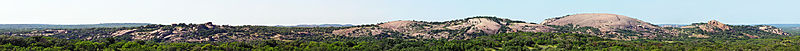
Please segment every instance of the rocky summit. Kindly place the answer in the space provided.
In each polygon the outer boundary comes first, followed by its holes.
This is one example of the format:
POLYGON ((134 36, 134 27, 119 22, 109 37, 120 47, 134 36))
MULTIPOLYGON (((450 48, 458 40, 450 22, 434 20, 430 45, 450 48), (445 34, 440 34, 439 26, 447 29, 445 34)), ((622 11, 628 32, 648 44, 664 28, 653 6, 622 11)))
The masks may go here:
POLYGON ((713 20, 706 23, 697 23, 693 25, 683 26, 682 28, 664 27, 657 26, 641 20, 622 15, 602 13, 588 13, 584 14, 577 14, 547 19, 540 24, 527 23, 522 21, 515 21, 507 19, 492 17, 474 17, 465 19, 441 22, 409 21, 393 21, 370 26, 352 27, 333 31, 333 34, 342 36, 355 37, 391 36, 398 36, 388 38, 417 39, 467 39, 479 36, 510 32, 543 32, 566 33, 571 33, 588 34, 616 40, 650 39, 681 37, 709 38, 720 37, 744 37, 757 38, 760 36, 789 35, 781 30, 770 26, 758 25, 759 26, 739 25, 733 26, 725 24, 719 21, 713 20), (731 36, 725 35, 719 35, 713 33, 720 33, 735 34, 731 36), (750 33, 742 33, 744 32, 752 32, 750 33))
POLYGON ((784 31, 780 29, 773 26, 763 25, 753 25, 755 26, 747 25, 731 25, 725 24, 719 21, 715 20, 712 20, 705 23, 694 23, 694 24, 681 27, 679 27, 683 29, 673 29, 676 30, 684 30, 680 32, 696 32, 692 34, 720 34, 720 33, 724 34, 733 35, 736 37, 742 37, 755 38, 759 38, 762 36, 766 36, 785 35, 791 35, 791 34, 783 32, 784 31), (700 30, 698 31, 687 31, 689 30, 700 30), (696 33, 698 32, 708 32, 706 33, 696 33), (750 32, 751 33, 746 33, 746 32, 750 32))
POLYGON ((698 28, 704 31, 710 32, 725 31, 732 29, 730 28, 731 27, 727 25, 715 20, 711 20, 704 24, 697 24, 689 26, 684 26, 681 28, 698 28))
POLYGON ((238 26, 216 25, 210 22, 202 24, 184 24, 184 23, 168 25, 149 25, 137 27, 113 28, 75 29, 60 29, 40 30, 24 32, 7 32, 2 34, 17 36, 50 36, 59 38, 70 39, 93 40, 104 38, 115 37, 130 40, 155 40, 163 42, 197 42, 220 41, 243 41, 266 40, 282 40, 286 41, 301 40, 312 37, 319 38, 345 37, 356 38, 393 39, 438 39, 459 40, 472 39, 481 36, 493 35, 502 33, 525 32, 569 33, 586 34, 614 40, 656 39, 684 38, 725 38, 729 37, 742 38, 755 38, 792 35, 772 26, 762 25, 728 25, 716 20, 712 20, 705 23, 697 23, 680 27, 660 27, 641 20, 626 16, 614 14, 598 13, 587 13, 585 14, 575 14, 547 19, 540 24, 533 23, 489 16, 479 16, 462 19, 440 22, 414 21, 403 20, 380 23, 376 24, 341 27, 291 27, 269 26, 250 26, 252 25, 238 26))
POLYGON ((587 32, 590 34, 617 39, 634 39, 642 37, 655 37, 659 36, 656 34, 666 34, 668 33, 663 33, 662 29, 659 27, 649 23, 633 18, 626 16, 614 14, 600 13, 588 13, 584 14, 577 14, 554 18, 548 19, 542 22, 543 24, 548 25, 568 26, 585 27, 590 27, 594 28, 599 29, 599 31, 591 32, 587 32), (626 32, 637 32, 635 33, 630 33, 626 34, 626 32), (634 36, 624 36, 626 35, 636 35, 634 36))
POLYGON ((567 16, 548 19, 547 19, 541 23, 547 25, 551 25, 572 26, 593 27, 600 29, 602 31, 613 31, 621 29, 624 30, 640 30, 645 31, 654 29, 658 29, 659 27, 643 21, 625 16, 613 14, 599 13, 588 13, 586 14, 581 14, 569 15, 567 16))
POLYGON ((344 36, 359 37, 368 36, 391 35, 402 36, 393 38, 410 38, 433 39, 443 38, 448 39, 468 39, 477 36, 494 34, 508 32, 553 32, 553 28, 544 25, 527 23, 520 21, 513 21, 509 19, 505 19, 492 17, 474 17, 466 19, 442 22, 435 22, 413 21, 394 21, 378 24, 376 26, 356 27, 337 30, 334 31, 333 34, 344 36))

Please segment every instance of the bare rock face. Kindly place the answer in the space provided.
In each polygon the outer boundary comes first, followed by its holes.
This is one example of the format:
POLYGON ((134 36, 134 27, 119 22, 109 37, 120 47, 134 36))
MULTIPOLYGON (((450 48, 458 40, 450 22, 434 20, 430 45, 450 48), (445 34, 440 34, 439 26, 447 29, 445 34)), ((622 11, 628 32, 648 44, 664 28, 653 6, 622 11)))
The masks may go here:
POLYGON ((393 30, 391 31, 405 32, 410 31, 414 29, 412 26, 415 25, 420 24, 419 22, 411 21, 391 21, 393 22, 388 22, 383 24, 377 25, 382 28, 387 28, 393 30))
POLYGON ((580 14, 570 15, 563 17, 547 19, 543 22, 542 23, 546 25, 555 25, 570 26, 575 25, 585 27, 592 27, 600 29, 602 31, 614 31, 619 29, 634 30, 643 30, 656 29, 660 27, 658 27, 649 23, 636 19, 625 16, 613 14, 597 13, 589 13, 585 14, 580 14))
POLYGON ((260 37, 264 37, 262 36, 255 36, 251 34, 246 34, 239 32, 207 32, 210 30, 234 30, 234 28, 232 27, 227 26, 223 25, 222 26, 218 25, 215 25, 210 22, 203 24, 185 24, 161 25, 155 25, 141 26, 144 28, 136 29, 119 30, 112 32, 110 32, 109 35, 99 35, 92 37, 84 38, 88 40, 90 39, 101 38, 116 37, 129 38, 135 40, 150 40, 155 39, 164 40, 164 42, 200 42, 217 41, 221 40, 226 41, 239 41, 254 40, 252 39, 248 39, 246 38, 260 37), (163 28, 166 26, 171 26, 168 28, 163 28))
MULTIPOLYGON (((695 28, 708 32, 740 32, 745 31, 743 32, 751 31, 753 30, 732 30, 735 29, 759 29, 753 31, 762 31, 771 33, 779 35, 791 35, 789 34, 784 32, 780 29, 773 26, 761 25, 752 26, 752 27, 749 26, 741 28, 732 28, 732 26, 727 25, 715 20, 711 20, 706 23, 695 24, 687 26, 680 27, 683 28, 695 28)), ((756 35, 746 34, 742 34, 752 38, 758 38, 758 36, 756 35)))
POLYGON ((597 35, 603 37, 607 37, 611 39, 622 40, 627 40, 643 38, 652 38, 660 36, 655 34, 665 34, 667 33, 662 33, 662 28, 643 21, 625 16, 613 14, 599 13, 587 13, 585 14, 580 14, 570 15, 562 17, 547 19, 541 23, 548 25, 568 26, 581 27, 590 27, 599 29, 599 32, 592 32, 588 30, 586 31, 588 32, 577 32, 580 33, 588 33, 593 35, 597 35))
POLYGON ((390 21, 392 22, 383 23, 378 25, 374 27, 358 27, 350 28, 335 30, 332 33, 336 35, 339 35, 351 37, 372 36, 382 34, 392 34, 387 32, 413 32, 416 30, 420 30, 420 28, 413 26, 415 25, 419 25, 424 24, 416 21, 390 21))
POLYGON ((702 25, 696 25, 696 27, 700 28, 702 30, 709 32, 715 32, 719 30, 720 31, 726 31, 731 29, 729 25, 728 27, 727 25, 715 20, 712 20, 707 23, 708 24, 702 25))
POLYGON ((211 22, 207 22, 207 23, 202 24, 206 27, 204 28, 211 29, 216 27, 216 25, 215 25, 211 22))
POLYGON ((727 25, 715 20, 712 20, 707 23, 710 25, 710 26, 718 28, 724 30, 722 31, 726 30, 730 30, 731 29, 729 25, 728 27, 727 25))
POLYGON ((336 35, 355 37, 366 36, 374 36, 383 34, 390 35, 400 35, 404 38, 411 38, 434 39, 444 38, 451 39, 469 39, 469 37, 475 37, 474 33, 475 34, 495 34, 505 32, 552 32, 553 28, 543 25, 539 24, 521 23, 513 23, 508 19, 503 19, 491 17, 478 17, 474 18, 470 18, 461 20, 450 21, 444 22, 433 22, 411 21, 395 21, 379 24, 375 26, 359 27, 348 28, 336 30, 335 29, 332 33, 336 35), (451 35, 456 34, 458 35, 451 35))
POLYGON ((132 29, 130 30, 121 30, 117 31, 114 33, 112 33, 112 36, 118 36, 123 35, 128 33, 132 33, 131 32, 139 29, 132 29))
POLYGON ((784 32, 779 28, 777 28, 773 26, 757 26, 759 30, 762 30, 763 31, 772 33, 780 35, 792 35, 784 32))
POLYGON ((462 24, 465 25, 474 25, 470 27, 474 29, 470 29, 466 32, 469 33, 481 33, 496 34, 500 31, 497 31, 500 29, 502 25, 500 24, 506 24, 504 23, 499 23, 495 21, 485 18, 476 18, 474 19, 470 19, 465 23, 469 23, 467 24, 462 24))
POLYGON ((72 37, 78 37, 76 39, 84 39, 88 40, 113 37, 135 40, 163 40, 163 42, 199 42, 222 41, 240 41, 263 40, 269 39, 285 41, 296 40, 307 37, 364 37, 377 38, 396 39, 400 38, 407 39, 448 39, 452 40, 459 39, 468 39, 480 36, 492 35, 500 33, 521 32, 543 32, 566 33, 588 34, 615 40, 624 40, 645 39, 663 37, 667 38, 676 37, 685 37, 704 38, 727 37, 753 38, 768 37, 772 35, 791 35, 773 26, 759 25, 754 26, 744 25, 731 26, 715 20, 708 21, 707 23, 700 23, 684 26, 680 28, 671 27, 667 28, 658 27, 649 23, 622 15, 597 13, 590 13, 586 14, 578 14, 555 18, 548 19, 539 24, 492 17, 477 17, 441 22, 409 21, 394 21, 372 25, 366 25, 349 27, 314 29, 315 30, 303 28, 289 29, 291 33, 281 31, 277 32, 272 30, 285 30, 283 29, 261 28, 257 26, 243 26, 239 27, 235 26, 219 25, 215 25, 210 22, 203 24, 187 24, 183 23, 168 25, 150 25, 134 28, 103 29, 93 30, 45 30, 33 31, 29 33, 20 33, 4 32, 13 36, 52 36, 59 37, 64 36, 68 39, 72 37), (87 31, 95 33, 99 32, 100 34, 90 34, 86 36, 87 31), (114 31, 104 31, 106 30, 116 30, 114 31))

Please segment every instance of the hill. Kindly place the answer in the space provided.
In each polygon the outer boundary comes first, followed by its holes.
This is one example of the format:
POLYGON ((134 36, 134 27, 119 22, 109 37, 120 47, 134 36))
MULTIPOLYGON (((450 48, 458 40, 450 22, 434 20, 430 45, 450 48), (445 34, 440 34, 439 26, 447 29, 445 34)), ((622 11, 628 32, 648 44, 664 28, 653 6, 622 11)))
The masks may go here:
POLYGON ((640 37, 644 38, 647 37, 652 38, 654 37, 665 36, 662 29, 659 27, 643 21, 625 16, 613 14, 595 13, 587 13, 585 14, 581 14, 569 15, 555 18, 547 19, 541 23, 548 25, 569 26, 582 27, 589 27, 598 29, 600 31, 597 31, 585 30, 589 33, 587 34, 591 34, 603 37, 607 37, 617 39, 635 39, 640 37), (637 32, 632 34, 627 34, 624 32, 637 32), (629 36, 632 35, 634 36, 629 36))
POLYGON ((520 21, 515 21, 507 19, 496 18, 494 17, 479 16, 465 19, 449 21, 441 22, 435 22, 413 21, 395 21, 374 25, 358 27, 354 27, 345 29, 335 30, 332 34, 343 36, 357 37, 372 36, 384 36, 388 35, 393 37, 388 38, 394 38, 413 39, 417 38, 424 39, 438 39, 442 38, 447 39, 466 39, 473 38, 477 36, 481 36, 509 32, 519 32, 523 31, 528 32, 554 32, 552 27, 547 26, 539 24, 533 24, 527 23, 520 21))
POLYGON ((382 39, 366 40, 362 38, 327 38, 326 41, 282 41, 274 40, 252 41, 226 42, 187 43, 162 43, 150 41, 129 41, 108 39, 95 41, 73 41, 62 39, 46 37, 19 37, 0 35, 0 43, 5 43, 5 45, 0 45, 0 50, 6 51, 13 50, 21 50, 26 51, 31 50, 96 50, 113 51, 118 50, 122 51, 133 50, 148 50, 157 51, 161 50, 168 51, 199 50, 210 50, 221 51, 225 50, 244 51, 256 51, 260 50, 275 51, 286 51, 290 50, 305 51, 321 50, 328 51, 346 51, 350 50, 365 51, 379 51, 383 50, 394 51, 477 51, 481 50, 486 51, 535 51, 539 50, 546 51, 625 51, 629 50, 642 51, 713 51, 717 50, 724 51, 751 50, 764 50, 793 51, 800 50, 796 47, 800 47, 800 36, 772 38, 766 39, 722 39, 718 38, 706 39, 665 40, 636 40, 624 41, 607 39, 591 35, 583 34, 561 33, 542 33, 516 32, 514 33, 501 33, 493 35, 482 36, 467 40, 426 40, 422 41, 418 40, 390 39, 382 39))
POLYGON ((585 34, 596 36, 609 39, 620 40, 653 39, 693 38, 754 38, 771 37, 793 35, 784 32, 780 29, 771 26, 763 25, 728 25, 718 21, 710 21, 707 23, 697 23, 681 27, 661 27, 636 19, 625 16, 613 14, 592 13, 580 14, 570 15, 548 19, 541 24, 529 23, 526 22, 488 16, 479 16, 463 19, 440 22, 412 21, 394 21, 369 25, 364 25, 345 27, 289 27, 267 26, 239 26, 215 25, 210 22, 203 24, 184 24, 184 23, 168 25, 150 25, 135 27, 111 28, 66 29, 54 29, 30 31, 18 32, 5 32, 6 35, 21 36, 49 36, 59 38, 71 39, 92 40, 103 38, 117 38, 125 40, 151 40, 167 42, 212 42, 221 41, 225 42, 232 41, 282 40, 290 41, 297 40, 318 40, 328 38, 341 38, 345 37, 349 38, 368 37, 374 39, 402 39, 425 40, 437 39, 464 40, 501 33, 526 32, 570 33, 585 34))
POLYGON ((786 32, 792 34, 796 34, 794 35, 800 34, 800 24, 758 24, 761 25, 767 25, 774 26, 778 28, 782 29, 786 32))
POLYGON ((797 50, 799 37, 786 32, 777 27, 766 25, 730 25, 720 21, 713 20, 706 22, 693 23, 689 25, 673 26, 657 26, 641 20, 621 15, 596 13, 570 15, 548 19, 540 24, 488 16, 478 16, 462 19, 439 22, 415 21, 401 20, 375 24, 340 27, 296 27, 274 26, 256 26, 248 25, 240 26, 216 25, 210 22, 202 24, 190 24, 182 23, 166 25, 154 24, 130 27, 103 27, 63 29, 38 29, 22 31, 0 31, 0 51, 15 50, 31 51, 36 50, 91 50, 120 51, 131 50, 174 51, 192 50, 196 51, 205 50, 236 50, 240 51, 257 50, 290 51, 288 50, 307 51, 317 50, 340 51, 364 50, 369 51, 386 50, 409 51, 457 51, 480 50, 490 51, 494 50, 509 51, 538 50, 567 51, 576 51, 580 50, 587 51, 621 51, 625 50, 654 51, 664 50, 669 51, 684 51, 693 50, 704 51, 717 50, 738 51, 761 50, 797 50))

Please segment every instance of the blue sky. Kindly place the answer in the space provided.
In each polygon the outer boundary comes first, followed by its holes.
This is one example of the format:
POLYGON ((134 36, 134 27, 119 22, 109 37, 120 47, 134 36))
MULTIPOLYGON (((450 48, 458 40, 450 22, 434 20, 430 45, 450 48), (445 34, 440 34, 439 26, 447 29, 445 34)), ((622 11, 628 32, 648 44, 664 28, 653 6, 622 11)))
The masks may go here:
POLYGON ((572 14, 583 13, 610 13, 628 16, 656 24, 687 24, 712 20, 718 20, 724 23, 735 24, 800 24, 800 15, 796 14, 800 8, 795 5, 800 5, 800 1, 792 0, 505 0, 501 1, 491 0, 83 0, 79 1, 61 0, 0 0, 0 24, 85 24, 108 23, 155 23, 159 24, 182 23, 200 23, 212 21, 218 24, 241 25, 251 24, 258 25, 283 25, 306 24, 369 24, 399 20, 443 21, 466 18, 470 16, 498 16, 498 17, 537 23, 545 19, 572 14))

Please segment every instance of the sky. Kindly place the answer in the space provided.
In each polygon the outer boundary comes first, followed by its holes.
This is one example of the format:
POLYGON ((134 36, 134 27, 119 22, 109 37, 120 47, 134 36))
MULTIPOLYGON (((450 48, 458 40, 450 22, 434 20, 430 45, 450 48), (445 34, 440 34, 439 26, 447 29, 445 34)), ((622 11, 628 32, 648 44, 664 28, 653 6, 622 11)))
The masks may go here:
POLYGON ((308 24, 372 24, 400 20, 435 21, 444 21, 467 18, 471 16, 494 16, 516 20, 538 23, 545 19, 573 14, 586 13, 609 13, 623 15, 635 18, 655 24, 688 24, 716 20, 730 24, 800 24, 800 14, 795 14, 800 11, 799 0, 504 0, 500 1, 496 0, 82 0, 78 1, 74 0, 0 0, 0 24, 86 24, 109 23, 151 23, 160 24, 183 23, 197 23, 212 22, 216 24, 233 25, 285 25, 308 24))

